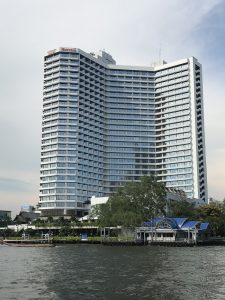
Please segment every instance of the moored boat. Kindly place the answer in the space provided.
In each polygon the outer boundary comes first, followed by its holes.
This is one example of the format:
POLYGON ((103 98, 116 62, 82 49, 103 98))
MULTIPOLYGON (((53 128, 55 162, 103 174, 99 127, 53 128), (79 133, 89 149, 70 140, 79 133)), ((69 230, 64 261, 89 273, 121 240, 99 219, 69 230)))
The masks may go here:
POLYGON ((20 240, 3 240, 2 243, 4 245, 14 247, 53 247, 55 246, 52 241, 52 239, 46 240, 47 239, 42 239, 26 240, 22 239, 20 240))

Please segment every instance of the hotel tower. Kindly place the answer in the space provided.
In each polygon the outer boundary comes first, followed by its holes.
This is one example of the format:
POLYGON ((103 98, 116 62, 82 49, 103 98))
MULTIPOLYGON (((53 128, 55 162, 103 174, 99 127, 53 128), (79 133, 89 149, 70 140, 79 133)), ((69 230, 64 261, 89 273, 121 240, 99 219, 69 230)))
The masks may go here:
POLYGON ((185 191, 188 198, 197 198, 207 202, 207 186, 205 150, 202 77, 201 64, 193 57, 183 59, 170 63, 162 62, 156 65, 147 67, 117 65, 112 56, 103 51, 96 53, 88 53, 76 48, 58 48, 48 52, 44 59, 44 81, 40 184, 40 198, 39 205, 43 215, 82 215, 87 200, 92 196, 106 196, 128 181, 139 181, 141 176, 154 174, 169 187, 185 191))

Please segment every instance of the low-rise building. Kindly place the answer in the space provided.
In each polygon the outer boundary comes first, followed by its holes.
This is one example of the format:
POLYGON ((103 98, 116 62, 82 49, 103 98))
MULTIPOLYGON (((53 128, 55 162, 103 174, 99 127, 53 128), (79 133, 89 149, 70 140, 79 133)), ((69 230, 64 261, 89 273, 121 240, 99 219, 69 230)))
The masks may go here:
POLYGON ((39 213, 23 211, 22 211, 15 217, 14 222, 18 224, 25 224, 29 223, 38 219, 40 215, 39 213))
POLYGON ((11 219, 11 211, 1 210, 0 211, 0 221, 5 221, 11 219))
POLYGON ((209 223, 202 223, 204 222, 190 220, 186 218, 173 218, 164 217, 152 219, 146 222, 144 222, 144 226, 136 229, 136 234, 137 240, 141 240, 146 241, 150 243, 166 243, 166 242, 191 244, 199 242, 208 240, 212 235, 212 230, 209 223))

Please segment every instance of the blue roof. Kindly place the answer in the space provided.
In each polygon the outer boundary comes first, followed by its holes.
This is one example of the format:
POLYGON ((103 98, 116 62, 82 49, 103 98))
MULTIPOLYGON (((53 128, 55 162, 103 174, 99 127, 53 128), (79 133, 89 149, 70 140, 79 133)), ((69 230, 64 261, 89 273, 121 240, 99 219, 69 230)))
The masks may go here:
POLYGON ((186 218, 172 218, 177 224, 180 229, 184 223, 185 222, 189 219, 186 218))
MULTIPOLYGON (((161 228, 159 227, 158 227, 161 222, 167 223, 172 229, 179 229, 179 228, 176 222, 173 218, 169 218, 161 217, 162 218, 157 218, 150 220, 146 222, 144 222, 144 225, 151 227, 156 227, 161 228)), ((164 228, 164 226, 161 227, 164 228)))
POLYGON ((201 223, 200 226, 200 230, 207 230, 209 227, 209 223, 201 223))
POLYGON ((163 217, 159 218, 156 218, 143 223, 145 226, 162 228, 166 228, 165 227, 163 224, 168 224, 171 229, 192 230, 196 228, 196 227, 201 230, 207 230, 209 227, 209 223, 202 223, 199 221, 190 221, 186 218, 172 218, 163 217), (162 222, 162 227, 161 224, 160 224, 162 222))
MULTIPOLYGON (((179 228, 176 222, 173 218, 164 218, 162 221, 162 226, 163 224, 163 223, 167 223, 172 229, 179 229, 179 228)), ((159 227, 160 225, 159 226, 160 221, 157 225, 158 228, 161 228, 159 227)), ((163 225, 162 228, 164 228, 163 225)))
POLYGON ((201 223, 198 221, 186 221, 181 227, 181 229, 187 230, 190 229, 194 229, 197 227, 195 226, 201 223))

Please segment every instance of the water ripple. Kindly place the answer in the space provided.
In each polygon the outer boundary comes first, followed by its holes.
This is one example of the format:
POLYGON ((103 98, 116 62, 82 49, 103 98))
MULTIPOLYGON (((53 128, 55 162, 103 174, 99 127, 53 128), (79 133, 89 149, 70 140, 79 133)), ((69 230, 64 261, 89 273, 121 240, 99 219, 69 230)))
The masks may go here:
POLYGON ((17 248, 0 246, 0 299, 6 300, 11 299, 48 299, 53 300, 88 299, 122 299, 193 300, 225 300, 225 247, 166 248, 162 247, 107 247, 100 245, 64 245, 59 247, 51 248, 17 248))

